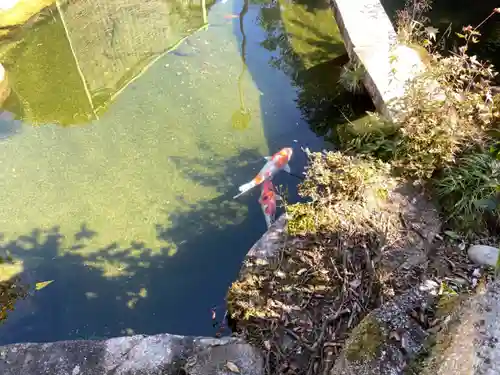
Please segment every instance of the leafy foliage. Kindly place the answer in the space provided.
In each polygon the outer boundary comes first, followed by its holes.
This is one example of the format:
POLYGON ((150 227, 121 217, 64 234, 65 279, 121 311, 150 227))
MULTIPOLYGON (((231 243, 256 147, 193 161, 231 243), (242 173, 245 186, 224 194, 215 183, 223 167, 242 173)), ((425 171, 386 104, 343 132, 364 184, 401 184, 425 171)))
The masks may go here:
POLYGON ((441 201, 446 212, 448 218, 461 228, 481 227, 485 211, 498 215, 496 198, 500 184, 500 161, 495 158, 491 153, 484 152, 465 155, 458 160, 457 164, 446 168, 442 172, 440 178, 435 180, 434 187, 438 197, 441 201))
POLYGON ((359 62, 350 62, 343 66, 339 79, 339 83, 348 91, 354 93, 360 93, 364 91, 364 86, 362 80, 366 72, 364 66, 359 62))

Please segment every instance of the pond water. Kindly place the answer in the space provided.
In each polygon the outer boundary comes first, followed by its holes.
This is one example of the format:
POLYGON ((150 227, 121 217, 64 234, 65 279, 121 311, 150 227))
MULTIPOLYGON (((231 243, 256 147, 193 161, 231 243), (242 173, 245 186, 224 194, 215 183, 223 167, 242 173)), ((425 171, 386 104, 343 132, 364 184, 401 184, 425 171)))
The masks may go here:
MULTIPOLYGON (((82 0, 45 12, 43 22, 3 44, 1 57, 13 90, 0 120, 0 210, 1 252, 15 261, 0 268, 2 282, 18 274, 30 287, 29 297, 18 301, 0 327, 0 343, 108 337, 135 333, 150 334, 165 332, 177 334, 214 335, 210 311, 217 304, 219 317, 224 313, 224 298, 228 287, 236 277, 245 254, 267 228, 257 201, 258 189, 233 201, 238 186, 251 178, 264 165, 263 157, 289 145, 295 148, 291 171, 300 175, 305 158, 300 148, 322 149, 326 145, 310 128, 321 129, 323 115, 331 109, 331 103, 346 103, 336 84, 339 70, 337 61, 345 52, 330 10, 323 2, 259 1, 247 3, 237 0, 206 4, 208 19, 202 6, 184 1, 82 0), (208 27, 198 29, 207 21, 208 27)), ((297 201, 297 178, 282 172, 274 181, 288 190, 289 201, 297 201)))

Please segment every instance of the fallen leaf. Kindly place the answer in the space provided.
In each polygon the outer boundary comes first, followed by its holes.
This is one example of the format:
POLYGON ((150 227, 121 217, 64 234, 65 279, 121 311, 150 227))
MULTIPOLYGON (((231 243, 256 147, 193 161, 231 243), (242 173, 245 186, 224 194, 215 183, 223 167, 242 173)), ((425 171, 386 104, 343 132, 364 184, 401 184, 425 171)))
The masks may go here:
POLYGON ((268 350, 272 349, 271 348, 271 345, 269 340, 265 340, 263 343, 265 348, 268 350))
POLYGON ((226 364, 226 367, 232 372, 236 373, 240 373, 240 371, 238 367, 239 366, 237 366, 232 362, 228 361, 226 364))
POLYGON ((298 272, 297 270, 297 275, 299 275, 299 276, 306 272, 308 270, 305 268, 300 269, 298 272))
POLYGON ((361 284, 361 280, 359 279, 357 279, 352 281, 348 284, 353 288, 355 289, 358 288, 361 284))
POLYGON ((44 288, 53 282, 55 280, 48 280, 50 281, 37 282, 35 285, 35 290, 40 290, 44 288))
POLYGON ((389 339, 395 339, 397 341, 401 341, 401 337, 400 334, 396 331, 391 331, 389 335, 389 339))
POLYGON ((444 234, 445 234, 451 238, 455 239, 459 239, 461 237, 458 234, 453 231, 445 231, 444 234))

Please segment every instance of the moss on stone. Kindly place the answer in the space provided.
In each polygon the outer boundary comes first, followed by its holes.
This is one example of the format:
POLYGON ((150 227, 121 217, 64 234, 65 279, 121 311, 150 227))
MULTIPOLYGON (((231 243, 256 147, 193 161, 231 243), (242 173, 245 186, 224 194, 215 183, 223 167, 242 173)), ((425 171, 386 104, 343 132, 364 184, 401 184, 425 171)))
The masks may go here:
POLYGON ((310 203, 299 203, 287 206, 286 211, 289 218, 287 222, 287 232, 291 235, 295 235, 309 233, 316 233, 318 228, 316 220, 314 206, 310 203))
POLYGON ((367 361, 374 360, 380 353, 380 347, 384 340, 384 332, 376 318, 371 315, 367 315, 361 322, 352 332, 349 340, 346 344, 345 351, 347 359, 352 362, 367 361))

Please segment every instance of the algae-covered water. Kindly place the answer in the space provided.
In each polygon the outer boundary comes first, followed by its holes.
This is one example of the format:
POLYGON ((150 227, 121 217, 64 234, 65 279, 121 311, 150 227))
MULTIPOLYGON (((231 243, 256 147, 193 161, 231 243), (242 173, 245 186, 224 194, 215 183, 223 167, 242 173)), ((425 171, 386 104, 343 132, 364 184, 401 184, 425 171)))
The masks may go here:
MULTIPOLYGON (((46 10, 42 22, 4 41, 0 60, 8 72, 12 92, 0 121, 0 211, 1 251, 15 261, 0 269, 3 282, 17 275, 31 287, 28 298, 19 301, 0 327, 0 343, 107 337, 126 334, 167 332, 177 334, 214 335, 210 310, 217 305, 218 318, 223 316, 225 292, 239 272, 240 264, 249 248, 267 228, 257 201, 258 190, 233 201, 237 186, 249 180, 264 163, 263 157, 289 145, 295 148, 291 171, 299 175, 305 159, 300 147, 323 148, 323 141, 312 132, 304 116, 310 109, 304 96, 315 98, 315 87, 302 88, 299 75, 305 72, 323 82, 334 94, 337 90, 338 67, 326 74, 310 70, 345 53, 331 12, 324 3, 297 3, 286 1, 191 3, 173 1, 138 2, 119 0, 84 0, 46 10)), ((298 179, 283 172, 274 181, 288 190, 288 199, 295 202, 298 179)))

